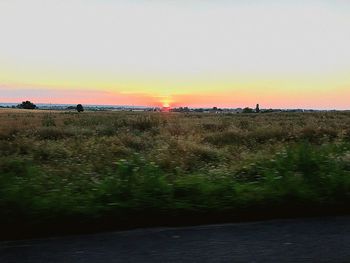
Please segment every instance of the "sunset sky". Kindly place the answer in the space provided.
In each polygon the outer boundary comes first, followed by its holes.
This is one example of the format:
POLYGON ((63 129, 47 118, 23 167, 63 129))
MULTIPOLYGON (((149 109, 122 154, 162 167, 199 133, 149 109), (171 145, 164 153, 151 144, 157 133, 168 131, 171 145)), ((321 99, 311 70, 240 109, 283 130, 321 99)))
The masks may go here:
POLYGON ((66 0, 0 0, 0 102, 19 102, 23 100, 31 100, 36 103, 56 103, 160 106, 166 104, 173 106, 208 107, 253 107, 259 102, 262 108, 293 108, 350 109, 350 1, 344 0, 315 1, 291 0, 266 1, 260 0, 66 0))

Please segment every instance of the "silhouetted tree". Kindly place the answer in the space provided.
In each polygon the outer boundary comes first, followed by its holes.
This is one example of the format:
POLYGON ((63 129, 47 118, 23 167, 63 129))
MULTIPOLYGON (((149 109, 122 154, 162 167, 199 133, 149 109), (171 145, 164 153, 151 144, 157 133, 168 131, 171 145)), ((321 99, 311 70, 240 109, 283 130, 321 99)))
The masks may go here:
POLYGON ((76 108, 77 111, 79 112, 83 112, 84 110, 83 106, 80 104, 78 104, 76 108))
POLYGON ((247 107, 243 109, 242 112, 243 113, 253 113, 254 111, 254 110, 248 107, 247 107))
POLYGON ((29 101, 23 101, 21 104, 17 105, 17 108, 22 109, 36 109, 37 107, 36 105, 29 101))
POLYGON ((260 112, 259 104, 257 104, 256 107, 255 112, 258 113, 260 112))

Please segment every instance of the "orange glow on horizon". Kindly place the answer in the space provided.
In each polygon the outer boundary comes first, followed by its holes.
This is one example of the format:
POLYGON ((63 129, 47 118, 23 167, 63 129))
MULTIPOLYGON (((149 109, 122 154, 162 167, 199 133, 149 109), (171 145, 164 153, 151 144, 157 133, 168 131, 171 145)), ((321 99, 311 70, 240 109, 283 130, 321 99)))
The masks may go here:
POLYGON ((167 108, 187 107, 194 108, 209 108, 213 107, 226 108, 231 108, 254 107, 258 103, 264 108, 275 108, 332 109, 336 108, 341 109, 348 109, 349 105, 348 98, 350 93, 349 85, 334 85, 331 90, 332 85, 323 86, 319 86, 307 89, 302 87, 293 89, 289 87, 287 88, 277 88, 277 85, 266 86, 265 87, 243 85, 236 88, 217 88, 216 90, 180 92, 162 95, 156 91, 140 93, 99 90, 77 89, 69 89, 50 88, 31 86, 6 84, 8 85, 0 85, 0 103, 19 103, 22 101, 29 100, 37 104, 43 103, 64 104, 104 105, 131 106, 139 106, 167 108))

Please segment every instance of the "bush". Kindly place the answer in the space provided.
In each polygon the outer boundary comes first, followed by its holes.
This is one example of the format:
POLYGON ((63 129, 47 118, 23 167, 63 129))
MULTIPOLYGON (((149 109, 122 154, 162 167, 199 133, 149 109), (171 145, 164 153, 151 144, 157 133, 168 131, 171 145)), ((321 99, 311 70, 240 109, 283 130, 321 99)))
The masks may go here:
POLYGON ((80 114, 80 112, 84 112, 84 107, 80 104, 79 103, 76 107, 76 109, 80 114))
POLYGON ((36 109, 37 107, 36 105, 29 101, 23 101, 21 104, 17 105, 17 108, 24 109, 36 109))
POLYGON ((248 107, 247 107, 243 109, 242 113, 254 113, 254 110, 248 107))

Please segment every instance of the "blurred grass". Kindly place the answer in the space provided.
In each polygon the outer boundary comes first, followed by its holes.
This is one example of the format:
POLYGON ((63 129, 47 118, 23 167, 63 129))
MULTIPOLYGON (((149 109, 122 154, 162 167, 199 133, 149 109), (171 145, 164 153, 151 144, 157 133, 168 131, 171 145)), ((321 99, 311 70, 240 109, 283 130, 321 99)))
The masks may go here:
POLYGON ((201 217, 243 219, 247 213, 257 218, 262 214, 268 217, 277 217, 286 214, 304 215, 313 210, 331 214, 336 208, 349 213, 348 204, 350 200, 350 113, 277 114, 231 115, 135 113, 88 113, 81 114, 67 113, 28 113, 24 112, 0 113, 0 224, 3 231, 25 231, 18 226, 25 226, 34 233, 44 228, 53 230, 76 225, 86 222, 101 224, 107 220, 109 225, 157 225, 176 220, 201 221, 201 217))
POLYGON ((262 159, 229 173, 211 172, 204 172, 182 175, 168 174, 153 162, 148 162, 138 155, 131 160, 121 160, 115 163, 115 168, 102 176, 78 170, 63 174, 55 172, 49 173, 29 161, 2 158, 0 163, 1 187, 0 194, 1 221, 11 220, 15 217, 33 218, 44 220, 72 214, 93 217, 100 216, 107 212, 118 213, 126 210, 135 211, 151 209, 165 210, 173 213, 187 211, 219 211, 259 205, 266 206, 299 203, 319 206, 324 204, 331 205, 347 204, 350 196, 350 153, 348 146, 342 145, 328 145, 315 147, 308 144, 300 144, 289 148, 277 154, 271 159, 262 159))

